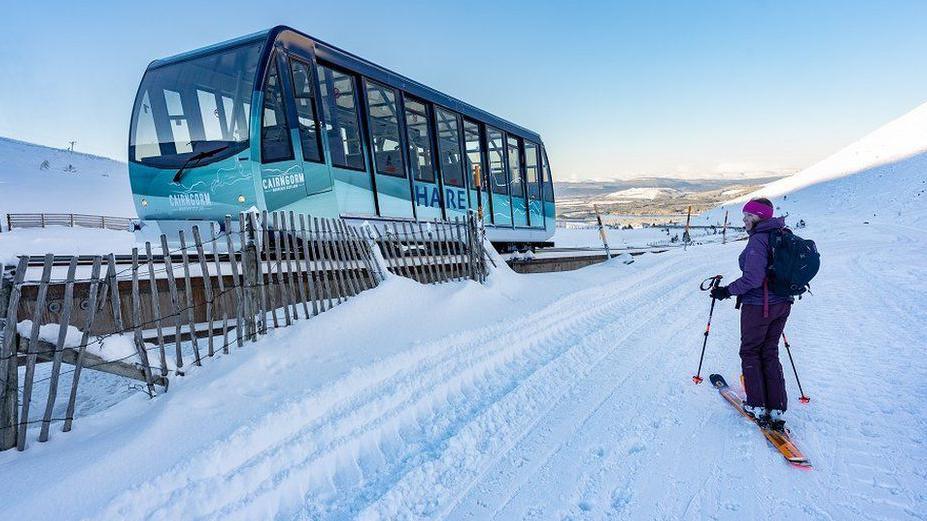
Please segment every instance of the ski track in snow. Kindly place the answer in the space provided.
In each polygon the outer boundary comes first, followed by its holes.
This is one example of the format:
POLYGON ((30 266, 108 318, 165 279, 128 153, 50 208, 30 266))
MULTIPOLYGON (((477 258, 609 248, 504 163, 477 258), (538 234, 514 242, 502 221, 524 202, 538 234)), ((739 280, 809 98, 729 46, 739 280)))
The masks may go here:
MULTIPOLYGON (((718 272, 732 280, 741 243, 707 245, 640 257, 630 267, 615 261, 576 272, 522 277, 500 269, 486 287, 467 283, 425 288, 397 279, 305 324, 278 331, 179 380, 169 393, 155 400, 132 400, 111 380, 89 377, 80 406, 95 410, 72 431, 39 444, 32 433, 27 453, 0 453, 0 474, 11 477, 0 490, 0 519, 167 519, 240 520, 267 519, 629 520, 858 519, 927 521, 927 366, 925 218, 927 152, 910 148, 927 137, 926 105, 847 149, 779 185, 810 186, 776 202, 809 222, 801 235, 817 240, 823 264, 811 295, 794 306, 786 331, 810 404, 801 406, 787 353, 780 353, 791 403, 787 419, 798 444, 815 466, 811 472, 794 469, 708 385, 691 384, 710 302, 697 283, 718 272), (878 164, 887 146, 894 160, 878 164)), ((730 300, 716 307, 702 375, 719 372, 733 382, 739 373, 739 320, 730 300)), ((35 234, 4 233, 9 244, 39 247, 58 236, 38 230, 35 234)), ((96 248, 100 238, 74 241, 96 248)))
MULTIPOLYGON (((689 379, 696 363, 709 300, 692 288, 707 274, 727 271, 741 244, 698 248, 666 255, 640 270, 573 293, 528 314, 419 345, 353 371, 324 388, 305 392, 253 418, 233 433, 159 475, 116 496, 96 518, 127 519, 734 519, 774 517, 793 519, 925 519, 927 474, 922 468, 927 397, 924 386, 914 386, 912 396, 895 396, 885 376, 917 382, 927 377, 927 363, 916 351, 925 341, 923 330, 900 325, 924 323, 925 311, 880 289, 888 283, 924 293, 923 268, 915 265, 886 272, 879 250, 903 257, 915 255, 924 234, 918 229, 890 226, 866 246, 841 235, 819 242, 828 262, 817 286, 841 282, 840 290, 823 292, 795 305, 787 330, 811 405, 801 406, 786 354, 781 355, 792 401, 789 421, 799 444, 816 466, 810 473, 793 469, 707 385, 694 386, 689 379), (895 345, 893 357, 878 347, 895 345)), ((717 308, 703 376, 715 370, 737 378, 737 316, 727 300, 717 308)))
MULTIPOLYGON (((415 349, 420 357, 408 353, 355 376, 350 381, 334 382, 332 389, 359 388, 357 392, 331 404, 328 397, 308 396, 253 423, 212 449, 149 483, 117 498, 106 512, 110 516, 170 518, 181 513, 188 517, 251 519, 274 511, 273 506, 283 503, 283 511, 305 507, 308 517, 353 515, 358 502, 339 503, 337 498, 350 489, 349 497, 382 497, 377 504, 384 508, 397 493, 393 481, 417 466, 432 475, 449 469, 424 460, 443 445, 460 451, 476 442, 493 444, 487 437, 492 426, 510 428, 509 422, 543 398, 555 394, 568 379, 615 342, 612 335, 637 318, 632 311, 645 303, 646 280, 663 276, 664 265, 650 269, 645 280, 617 280, 610 291, 587 290, 571 296, 530 315, 464 336, 465 340, 443 347, 440 342, 415 349), (282 432, 287 430, 252 427, 282 424, 304 427, 291 435, 268 441, 265 431, 282 432), (209 499, 192 512, 190 499, 208 492, 209 499), (216 470, 195 480, 182 479, 199 468, 216 470), (285 498, 306 497, 305 505, 286 505, 285 498), (223 495, 222 491, 250 490, 246 496, 223 495), (398 371, 377 379, 374 374, 390 367, 398 371), (600 332, 603 325, 611 326, 608 335, 600 332), (528 328, 529 324, 543 324, 544 328, 528 328), (575 312, 580 303, 585 312, 575 312), (589 340, 577 343, 576 336, 589 340), (234 486, 238 481, 248 487, 234 486)), ((427 502, 417 506, 419 515, 428 515, 431 507, 427 502)), ((409 477, 400 482, 406 486, 424 482, 409 477)), ((663 307, 649 313, 656 320, 663 307)), ((691 268, 683 273, 689 278, 696 276, 691 268)), ((424 499, 431 494, 419 492, 424 499)))

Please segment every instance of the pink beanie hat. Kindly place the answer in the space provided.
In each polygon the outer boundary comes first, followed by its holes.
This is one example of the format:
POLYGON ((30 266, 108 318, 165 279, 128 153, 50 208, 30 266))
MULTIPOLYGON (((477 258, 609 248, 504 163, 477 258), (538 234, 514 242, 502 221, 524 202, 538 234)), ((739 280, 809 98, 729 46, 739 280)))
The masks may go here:
POLYGON ((744 205, 743 212, 750 213, 756 215, 762 219, 765 220, 773 217, 774 209, 770 206, 755 200, 751 200, 744 205))

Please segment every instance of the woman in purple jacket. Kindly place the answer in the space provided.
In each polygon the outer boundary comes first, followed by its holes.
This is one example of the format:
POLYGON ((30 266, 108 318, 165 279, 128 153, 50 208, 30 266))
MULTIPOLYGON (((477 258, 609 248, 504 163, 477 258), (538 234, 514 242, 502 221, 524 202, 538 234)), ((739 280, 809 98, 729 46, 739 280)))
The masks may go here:
POLYGON ((762 422, 767 422, 775 428, 783 428, 784 422, 782 416, 788 406, 783 373, 778 354, 778 343, 790 312, 792 298, 778 296, 768 290, 766 276, 769 257, 769 231, 785 228, 784 217, 773 217, 774 207, 768 199, 760 198, 749 201, 743 208, 743 220, 749 239, 738 260, 742 276, 727 286, 722 286, 712 290, 711 297, 723 300, 735 295, 741 307, 741 338, 740 355, 742 362, 742 373, 747 397, 744 406, 746 411, 762 422))

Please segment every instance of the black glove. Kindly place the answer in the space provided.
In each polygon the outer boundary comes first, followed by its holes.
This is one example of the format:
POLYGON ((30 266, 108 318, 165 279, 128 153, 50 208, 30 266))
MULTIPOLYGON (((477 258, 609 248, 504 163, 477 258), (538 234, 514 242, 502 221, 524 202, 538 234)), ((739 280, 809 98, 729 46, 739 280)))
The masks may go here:
POLYGON ((718 286, 720 287, 713 288, 710 293, 710 296, 715 299, 722 300, 729 298, 732 296, 727 286, 718 286))

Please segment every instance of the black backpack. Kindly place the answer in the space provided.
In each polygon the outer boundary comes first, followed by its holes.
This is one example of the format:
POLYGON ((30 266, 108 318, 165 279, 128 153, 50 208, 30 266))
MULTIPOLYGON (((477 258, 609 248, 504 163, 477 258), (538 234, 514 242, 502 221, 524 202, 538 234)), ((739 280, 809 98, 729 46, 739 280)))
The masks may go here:
POLYGON ((783 297, 800 296, 810 288, 810 281, 818 272, 820 265, 820 255, 813 240, 802 239, 787 228, 783 228, 769 232, 769 261, 767 271, 768 288, 775 294, 783 297))

